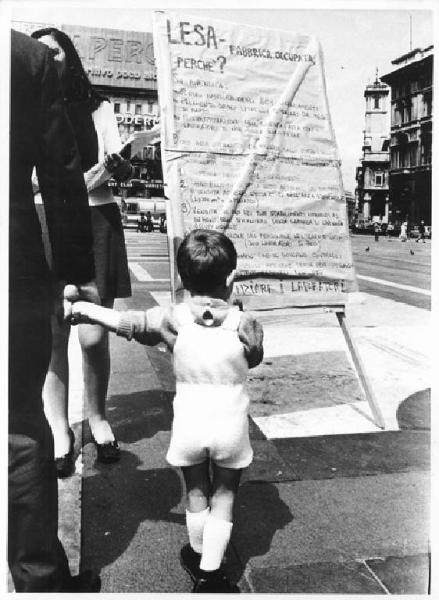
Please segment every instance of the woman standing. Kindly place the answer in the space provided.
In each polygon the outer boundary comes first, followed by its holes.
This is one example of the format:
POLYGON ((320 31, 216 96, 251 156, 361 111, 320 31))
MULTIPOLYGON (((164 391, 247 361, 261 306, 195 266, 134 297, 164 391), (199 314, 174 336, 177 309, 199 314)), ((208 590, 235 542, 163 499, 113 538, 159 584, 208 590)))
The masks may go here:
MULTIPOLYGON (((75 133, 86 184, 88 189, 94 239, 94 253, 97 285, 103 307, 112 307, 115 298, 130 297, 131 289, 124 236, 118 206, 107 183, 110 176, 121 182, 132 175, 132 165, 118 155, 122 146, 112 104, 92 88, 73 43, 65 33, 55 28, 45 28, 34 32, 32 36, 49 46, 53 51, 67 110, 75 133), (100 177, 96 179, 96 165, 103 162, 106 167, 100 177)), ((110 372, 110 359, 108 333, 100 326, 86 324, 79 326, 79 339, 82 350, 84 381, 84 397, 90 429, 97 448, 98 459, 102 462, 114 462, 120 459, 119 446, 105 415, 105 404, 110 372)), ((54 436, 54 447, 58 477, 66 477, 74 472, 74 435, 68 423, 68 396, 69 382, 68 343, 70 332, 70 324, 60 325, 54 316, 52 322, 53 337, 51 361, 45 383, 43 395, 46 414, 54 436)))
POLYGON ((408 225, 407 221, 404 221, 401 226, 401 229, 399 238, 402 242, 406 242, 408 238, 408 225))

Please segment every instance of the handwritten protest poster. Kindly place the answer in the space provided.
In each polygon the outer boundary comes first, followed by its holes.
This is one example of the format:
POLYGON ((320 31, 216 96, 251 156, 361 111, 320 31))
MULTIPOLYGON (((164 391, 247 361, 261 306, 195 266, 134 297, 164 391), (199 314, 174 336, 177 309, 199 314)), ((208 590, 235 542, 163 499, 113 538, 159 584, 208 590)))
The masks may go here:
POLYGON ((249 307, 325 305, 344 302, 345 293, 356 288, 339 159, 326 96, 322 55, 318 42, 313 36, 247 26, 174 12, 155 12, 154 17, 154 51, 157 69, 161 124, 163 172, 171 207, 168 224, 174 252, 183 236, 194 227, 224 231, 233 241, 238 251, 238 269, 234 292, 249 307))

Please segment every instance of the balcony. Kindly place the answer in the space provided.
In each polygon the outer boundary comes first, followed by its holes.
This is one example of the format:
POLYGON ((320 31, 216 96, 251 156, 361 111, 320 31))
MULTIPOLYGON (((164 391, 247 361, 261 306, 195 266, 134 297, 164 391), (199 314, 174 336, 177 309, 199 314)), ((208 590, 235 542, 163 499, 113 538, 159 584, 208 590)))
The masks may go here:
POLYGON ((389 162, 390 158, 388 152, 367 152, 364 156, 362 160, 362 164, 374 162, 378 163, 382 163, 389 162))
POLYGON ((426 163, 424 164, 420 164, 412 166, 396 167, 390 169, 389 173, 391 176, 400 175, 407 175, 412 174, 417 172, 430 171, 431 169, 431 163, 426 163))

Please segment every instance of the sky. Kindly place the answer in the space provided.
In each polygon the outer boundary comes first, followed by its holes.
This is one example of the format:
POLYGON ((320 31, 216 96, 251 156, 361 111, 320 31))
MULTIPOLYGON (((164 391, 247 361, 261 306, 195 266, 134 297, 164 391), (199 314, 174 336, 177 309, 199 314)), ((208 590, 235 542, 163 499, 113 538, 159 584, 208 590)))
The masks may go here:
POLYGON ((411 48, 424 48, 433 43, 433 2, 382 1, 378 2, 331 2, 331 9, 327 9, 328 3, 309 1, 305 4, 297 1, 281 2, 263 2, 240 0, 217 3, 208 0, 190 3, 161 1, 159 7, 151 2, 87 1, 44 2, 37 0, 26 2, 15 0, 6 3, 11 19, 15 20, 98 26, 120 29, 152 31, 152 11, 157 9, 185 11, 191 15, 205 15, 208 11, 211 18, 271 28, 316 35, 322 44, 329 107, 342 164, 342 173, 345 190, 355 192, 355 169, 360 158, 363 138, 365 102, 364 87, 375 80, 376 68, 381 76, 395 69, 390 61, 410 51, 410 16, 412 33, 411 48))

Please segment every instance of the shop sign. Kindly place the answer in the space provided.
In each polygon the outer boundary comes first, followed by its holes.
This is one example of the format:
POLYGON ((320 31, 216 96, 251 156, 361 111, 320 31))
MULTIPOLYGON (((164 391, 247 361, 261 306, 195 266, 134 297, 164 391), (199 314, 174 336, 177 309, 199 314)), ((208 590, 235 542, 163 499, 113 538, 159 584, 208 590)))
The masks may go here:
POLYGON ((116 119, 118 124, 129 125, 141 125, 149 129, 160 122, 159 118, 155 115, 148 115, 150 114, 143 115, 121 114, 116 114, 116 119))
POLYGON ((85 70, 93 85, 105 85, 119 87, 157 89, 156 82, 156 74, 152 34, 147 32, 117 30, 113 29, 93 28, 81 26, 63 25, 62 29, 70 36, 82 61, 85 70))

